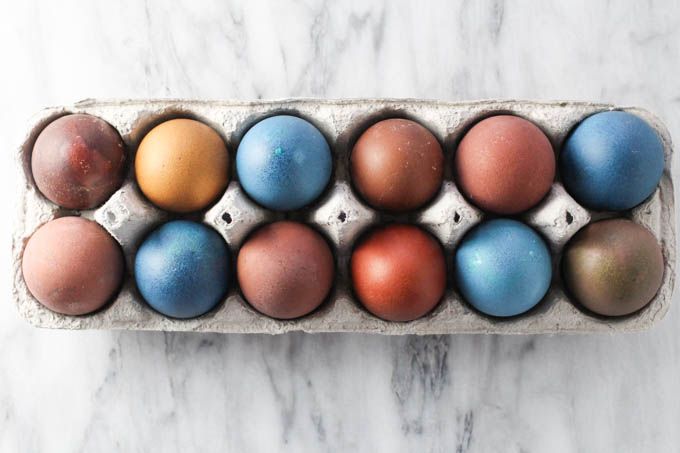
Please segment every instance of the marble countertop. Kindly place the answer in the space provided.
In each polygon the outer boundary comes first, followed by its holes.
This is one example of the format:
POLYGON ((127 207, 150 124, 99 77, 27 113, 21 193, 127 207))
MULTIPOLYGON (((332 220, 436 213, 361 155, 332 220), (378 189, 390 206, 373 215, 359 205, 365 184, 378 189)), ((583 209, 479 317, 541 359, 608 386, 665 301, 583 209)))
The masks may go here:
POLYGON ((28 0, 0 4, 0 127, 2 206, 7 217, 0 227, 6 259, 0 261, 4 299, 0 306, 0 452, 178 451, 293 452, 638 452, 677 451, 680 445, 680 307, 677 295, 666 319, 649 332, 621 335, 388 337, 356 334, 228 335, 95 331, 80 332, 36 330, 20 319, 10 298, 9 250, 15 176, 10 165, 11 151, 29 116, 43 106, 70 103, 83 98, 151 98, 243 99, 297 97, 409 97, 454 100, 490 98, 567 99, 610 102, 647 108, 662 118, 678 142, 680 136, 680 5, 671 2, 605 1, 544 2, 504 1, 279 1, 264 2, 124 1, 56 2, 28 0))

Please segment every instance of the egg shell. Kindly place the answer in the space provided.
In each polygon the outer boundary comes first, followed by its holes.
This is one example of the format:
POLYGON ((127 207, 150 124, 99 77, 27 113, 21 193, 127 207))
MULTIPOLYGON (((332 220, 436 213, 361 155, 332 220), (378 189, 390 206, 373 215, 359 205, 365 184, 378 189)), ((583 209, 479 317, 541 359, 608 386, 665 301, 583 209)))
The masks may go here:
POLYGON ((551 259, 549 250, 542 238, 532 229, 523 223, 509 219, 494 219, 478 225, 465 236, 456 250, 454 260, 454 275, 457 288, 465 300, 482 313, 498 317, 509 317, 521 314, 529 310, 539 303, 549 289, 552 275, 551 259))
POLYGON ((457 185, 471 201, 485 211, 503 215, 515 214, 525 211, 539 203, 549 191, 555 176, 555 155, 549 139, 538 127, 528 120, 516 116, 506 115, 499 115, 484 119, 476 124, 465 134, 456 151, 454 161, 457 185))
POLYGON ((444 159, 442 148, 435 136, 423 126, 413 121, 405 119, 387 119, 374 124, 363 133, 354 146, 350 158, 352 182, 364 199, 375 208, 399 212, 417 209, 422 206, 438 192, 442 184, 444 159))
POLYGON ((124 144, 119 134, 113 127, 103 120, 94 116, 83 114, 72 114, 58 118, 47 125, 37 137, 31 155, 31 167, 33 178, 40 192, 51 201, 64 208, 82 210, 97 207, 105 201, 121 186, 125 170, 126 152, 124 144))
POLYGON ((313 125, 304 119, 287 115, 277 115, 260 121, 247 131, 239 145, 236 157, 236 164, 239 180, 245 192, 258 203, 272 210, 285 211, 300 209, 316 200, 328 184, 331 176, 333 164, 330 148, 323 134, 313 125))
POLYGON ((661 248, 654 236, 644 227, 626 219, 610 219, 593 223, 580 230, 568 244, 563 254, 562 265, 563 276, 567 290, 586 308, 592 312, 606 316, 622 316, 636 312, 648 304, 660 288, 664 270, 664 263, 661 248))
POLYGON ((632 113, 617 111, 608 111, 594 114, 580 123, 567 139, 560 155, 560 172, 565 187, 575 200, 591 209, 611 211, 627 210, 641 203, 654 192, 662 175, 664 164, 664 156, 663 145, 659 136, 649 124, 632 113))
POLYGON ((265 226, 257 230, 246 240, 239 253, 237 263, 237 278, 245 300, 258 311, 270 317, 281 319, 290 319, 302 317, 314 311, 327 297, 332 287, 335 274, 334 258, 329 246, 323 237, 313 229, 301 223, 289 221, 280 221, 265 226))
POLYGON ((151 202, 165 210, 181 213, 187 213, 203 209, 217 199, 225 190, 229 181, 230 158, 225 143, 217 132, 202 122, 190 119, 174 119, 162 123, 152 129, 143 139, 138 148, 135 163, 136 178, 142 192, 151 202))
POLYGON ((175 220, 162 225, 151 233, 140 246, 135 258, 135 281, 141 294, 149 305, 157 311, 169 317, 186 319, 197 317, 206 313, 216 306, 227 293, 231 279, 230 270, 230 256, 228 248, 221 236, 213 229, 203 224, 184 220, 175 220))
POLYGON ((438 241, 418 227, 404 224, 396 224, 378 228, 370 232, 356 245, 352 255, 350 269, 353 288, 358 299, 368 311, 382 319, 390 321, 410 321, 421 317, 430 312, 442 299, 446 284, 446 264, 442 248, 438 241))
POLYGON ((69 315, 83 315, 99 310, 115 296, 121 284, 124 271, 124 261, 121 249, 114 239, 98 223, 78 217, 63 217, 50 221, 42 226, 32 235, 27 244, 22 258, 22 271, 27 286, 32 295, 43 305, 53 311, 69 315))

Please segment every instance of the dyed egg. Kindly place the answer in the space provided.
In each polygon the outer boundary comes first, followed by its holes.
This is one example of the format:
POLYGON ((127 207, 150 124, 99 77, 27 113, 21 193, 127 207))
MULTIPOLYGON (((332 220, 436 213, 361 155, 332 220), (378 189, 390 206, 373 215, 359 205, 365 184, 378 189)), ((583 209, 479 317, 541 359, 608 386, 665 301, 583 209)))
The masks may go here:
POLYGON ((51 201, 64 208, 82 210, 97 207, 109 198, 120 186, 124 177, 126 155, 124 143, 117 131, 105 121, 94 116, 82 114, 73 114, 58 118, 46 126, 36 139, 31 156, 31 168, 34 180, 41 193, 51 201))
POLYGON ((280 221, 265 226, 250 236, 240 249, 237 262, 237 277, 242 292, 248 303, 261 313, 274 318, 287 319, 302 317, 315 310, 327 297, 331 289, 335 273, 333 255, 327 243, 321 235, 311 228, 303 224, 289 221, 280 221))
POLYGON ((354 147, 351 156, 351 172, 352 180, 356 188, 366 201, 374 207, 391 211, 405 211, 419 208, 433 197, 442 185, 444 155, 437 138, 427 129, 416 122, 404 119, 387 119, 374 124, 361 135, 354 147))
POLYGON ((536 205, 550 190, 555 174, 555 158, 552 146, 545 134, 535 125, 529 121, 519 117, 507 115, 499 115, 482 120, 470 129, 465 135, 459 145, 455 157, 456 184, 471 201, 482 209, 493 213, 506 215, 520 213, 536 205))
POLYGON ((296 210, 313 202, 322 192, 328 183, 332 172, 332 158, 329 146, 321 132, 309 122, 297 117, 285 115, 280 115, 267 118, 254 125, 244 136, 238 148, 236 158, 237 173, 241 184, 247 194, 260 204, 270 209, 279 211, 296 210))
POLYGON ((446 285, 446 264, 441 246, 434 238, 419 228, 411 225, 391 225, 373 230, 358 243, 353 252, 350 265, 352 284, 356 295, 365 308, 377 317, 390 321, 410 321, 421 317, 430 312, 442 299, 446 285))
POLYGON ((518 315, 529 310, 539 303, 549 289, 552 275, 550 252, 542 238, 531 228, 517 221, 508 219, 495 219, 481 224, 466 234, 456 250, 454 260, 454 275, 458 290, 466 301, 480 311, 491 316, 506 317, 518 315))
POLYGON ((563 254, 562 268, 564 280, 567 290, 585 307, 592 312, 606 316, 620 316, 629 314, 639 310, 650 302, 661 286, 664 269, 664 263, 661 248, 653 235, 645 228, 631 221, 623 219, 611 219, 593 223, 580 230, 567 245, 563 254))
POLYGON ((43 305, 53 311, 69 315, 83 315, 96 311, 113 299, 121 285, 124 271, 124 261, 122 252, 116 241, 101 227, 95 222, 78 217, 62 217, 44 224, 30 238, 23 253, 22 269, 25 282, 32 295, 43 305))
POLYGON ((140 188, 144 194, 151 202, 165 210, 181 213, 193 212, 205 208, 223 193, 228 185, 230 164, 228 151, 224 142, 218 133, 210 127, 198 121, 187 119, 173 119, 160 124, 151 130, 143 139, 138 148, 135 163, 136 178, 140 188))
POLYGON ((567 139, 560 155, 560 170, 563 182, 568 192, 580 203, 592 209, 616 211, 629 209, 641 203, 654 192, 662 175, 664 164, 664 154, 663 145, 660 138, 653 128, 643 120, 630 113, 618 111, 609 111, 592 115, 580 123, 567 139))
POLYGON ((164 315, 175 318, 193 318, 204 314, 212 309, 221 301, 228 291, 230 279, 230 256, 228 248, 221 236, 214 230, 200 223, 182 220, 176 220, 164 224, 150 234, 141 245, 135 257, 135 277, 137 286, 142 296, 152 308, 164 315))

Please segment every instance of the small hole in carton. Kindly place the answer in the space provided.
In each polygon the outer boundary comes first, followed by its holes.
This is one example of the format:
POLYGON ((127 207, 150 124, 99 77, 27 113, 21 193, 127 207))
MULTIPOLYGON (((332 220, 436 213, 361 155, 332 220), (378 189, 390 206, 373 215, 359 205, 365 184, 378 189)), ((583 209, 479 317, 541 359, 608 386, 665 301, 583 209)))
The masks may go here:
POLYGON ((105 215, 105 216, 107 223, 112 224, 114 224, 115 223, 117 218, 116 217, 115 213, 111 211, 107 211, 105 215))
POLYGON ((460 213, 456 212, 454 214, 453 220, 455 224, 456 224, 460 223, 461 219, 460 213))
POLYGON ((574 219, 572 214, 568 211, 566 213, 566 222, 569 226, 570 225, 573 223, 574 219))
POLYGON ((344 223, 346 221, 347 215, 344 211, 342 211, 338 214, 337 219, 342 223, 344 223))
POLYGON ((221 217, 223 221, 227 224, 231 224, 232 220, 230 213, 226 212, 224 213, 223 213, 221 217))

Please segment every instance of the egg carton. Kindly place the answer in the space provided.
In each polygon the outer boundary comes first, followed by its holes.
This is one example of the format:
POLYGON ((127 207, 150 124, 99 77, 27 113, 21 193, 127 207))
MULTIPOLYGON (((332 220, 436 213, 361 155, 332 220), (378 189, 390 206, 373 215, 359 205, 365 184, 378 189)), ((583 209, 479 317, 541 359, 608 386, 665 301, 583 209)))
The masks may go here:
POLYGON ((339 100, 292 99, 275 101, 85 100, 74 105, 45 109, 33 118, 18 149, 18 210, 13 238, 13 295, 19 311, 32 325, 48 328, 81 329, 114 329, 276 334, 294 331, 317 332, 365 332, 387 334, 425 334, 480 333, 519 334, 642 330, 663 318, 669 308, 675 276, 675 233, 674 198, 670 168, 672 153, 671 140, 666 128, 655 116, 639 108, 620 108, 612 105, 583 102, 485 101, 461 102, 383 99, 339 100), (649 122, 659 134, 664 145, 665 169, 656 192, 639 206, 622 214, 593 212, 578 204, 565 190, 558 177, 542 203, 518 217, 542 234, 551 248, 553 259, 553 280, 546 296, 532 311, 509 319, 489 318, 470 307, 457 292, 450 278, 443 300, 431 313, 417 320, 405 323, 384 321, 368 313, 353 296, 348 267, 354 241, 371 226, 386 222, 411 222, 425 228, 441 241, 451 270, 453 250, 465 233, 488 216, 468 202, 457 188, 452 173, 452 157, 459 140, 473 124, 486 117, 501 113, 521 116, 537 124, 548 136, 557 153, 571 128, 593 113, 614 109, 632 112, 649 122), (258 313, 243 299, 234 278, 228 295, 214 310, 196 319, 181 320, 168 318, 150 308, 137 291, 132 274, 134 255, 145 235, 162 222, 179 217, 154 207, 139 191, 131 164, 124 184, 100 208, 79 212, 62 209, 44 198, 36 188, 30 172, 30 154, 37 135, 50 121, 69 113, 86 113, 102 118, 118 130, 128 148, 130 163, 142 138, 154 126, 166 120, 179 117, 195 118, 211 126, 223 136, 232 157, 231 182, 222 197, 205 211, 188 217, 212 226, 224 237, 232 252, 232 264, 246 236, 262 224, 285 218, 306 222, 324 234, 333 246, 336 259, 336 281, 328 300, 312 314, 296 320, 276 320, 258 313), (662 286, 651 303, 639 312, 622 318, 601 318, 583 310, 565 294, 559 271, 561 248, 581 228, 593 220, 621 215, 647 227, 662 245, 665 267, 662 286), (68 316, 53 312, 41 305, 28 291, 21 272, 21 255, 30 236, 42 223, 65 215, 79 215, 100 223, 121 245, 126 257, 127 270, 124 284, 114 301, 98 312, 82 316, 68 316), (332 181, 322 196, 308 208, 290 213, 272 212, 254 203, 240 187, 233 165, 237 145, 249 127, 265 117, 282 113, 300 116, 315 124, 326 136, 335 158, 332 181), (352 188, 348 165, 351 148, 360 134, 373 123, 392 116, 412 119, 426 126, 442 143, 446 158, 445 182, 436 197, 422 209, 403 215, 394 215, 374 210, 363 202, 352 188))

